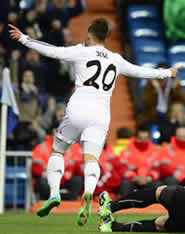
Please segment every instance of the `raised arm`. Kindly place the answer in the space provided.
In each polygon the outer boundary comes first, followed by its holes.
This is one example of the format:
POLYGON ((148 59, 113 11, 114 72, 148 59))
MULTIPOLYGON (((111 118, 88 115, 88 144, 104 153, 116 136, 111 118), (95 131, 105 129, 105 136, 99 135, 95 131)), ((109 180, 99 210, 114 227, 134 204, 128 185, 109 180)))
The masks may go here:
POLYGON ((76 46, 66 47, 59 47, 51 45, 47 43, 36 40, 31 39, 31 38, 24 34, 17 28, 14 26, 10 24, 9 23, 9 27, 11 28, 9 31, 11 38, 18 41, 22 44, 27 47, 35 50, 39 53, 47 57, 53 58, 55 59, 64 60, 72 62, 78 57, 78 51, 73 48, 76 46))
POLYGON ((163 69, 158 69, 148 68, 140 66, 135 65, 127 61, 120 56, 121 60, 120 65, 120 73, 123 75, 130 77, 144 79, 162 79, 172 77, 176 77, 178 73, 178 70, 184 67, 185 66, 180 66, 175 68, 163 69))

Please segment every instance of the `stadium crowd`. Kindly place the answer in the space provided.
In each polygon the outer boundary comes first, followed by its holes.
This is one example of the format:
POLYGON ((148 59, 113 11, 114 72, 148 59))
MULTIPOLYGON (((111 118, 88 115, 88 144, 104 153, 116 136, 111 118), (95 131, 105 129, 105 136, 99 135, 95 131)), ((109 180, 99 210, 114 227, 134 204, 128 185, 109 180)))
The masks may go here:
MULTIPOLYGON (((0 7, 0 89, 2 85, 2 69, 8 64, 10 68, 13 87, 20 113, 19 123, 8 140, 8 149, 15 150, 32 150, 32 171, 34 191, 38 199, 45 200, 49 198, 49 187, 47 183, 46 172, 47 163, 52 149, 53 136, 56 128, 63 118, 66 104, 73 90, 74 84, 73 68, 68 64, 42 57, 36 52, 30 49, 26 49, 10 39, 7 33, 7 23, 17 26, 25 33, 34 39, 41 40, 59 46, 68 46, 72 44, 72 38, 68 23, 71 18, 81 14, 85 10, 84 0, 76 0, 72 7, 66 0, 13 0, 1 2, 7 7, 0 7), (4 9, 8 9, 7 18, 4 9)), ((120 196, 126 196, 135 189, 152 188, 162 185, 174 185, 178 184, 185 185, 185 115, 184 111, 185 97, 184 89, 178 79, 152 80, 146 84, 142 92, 143 102, 143 111, 136 117, 136 130, 121 126, 117 131, 117 137, 115 145, 105 144, 100 159, 101 175, 95 191, 95 196, 100 194, 104 190, 108 191, 113 199, 120 196), (152 127, 157 125, 158 133, 157 142, 152 137, 152 127)), ((83 164, 82 153, 80 143, 75 143, 64 156, 66 170, 61 183, 61 198, 65 200, 76 200, 83 192, 83 164)), ((121 2, 126 7, 132 3, 144 3, 148 1, 121 1, 117 0, 116 4, 120 6, 121 2)), ((128 35, 128 28, 123 28, 125 35, 124 43, 128 43, 127 39, 128 35)), ((169 67, 169 63, 159 63, 157 67, 162 68, 169 67)), ((157 2, 150 0, 151 3, 157 2)))
POLYGON ((2 86, 2 71, 4 67, 8 65, 10 69, 12 82, 20 114, 19 119, 19 123, 14 132, 9 139, 8 145, 8 149, 15 150, 32 150, 35 145, 43 141, 47 132, 54 121, 60 122, 65 108, 65 105, 68 101, 74 86, 74 81, 73 70, 71 65, 57 61, 45 58, 33 50, 25 48, 14 41, 9 37, 7 28, 9 23, 18 27, 26 34, 35 39, 58 46, 68 46, 72 44, 72 35, 68 25, 71 18, 81 14, 85 8, 85 0, 76 0, 72 6, 66 0, 38 0, 32 1, 26 0, 16 1, 18 0, 6 1, 1 1, 0 18, 0 52, 1 56, 0 61, 0 89, 2 86))

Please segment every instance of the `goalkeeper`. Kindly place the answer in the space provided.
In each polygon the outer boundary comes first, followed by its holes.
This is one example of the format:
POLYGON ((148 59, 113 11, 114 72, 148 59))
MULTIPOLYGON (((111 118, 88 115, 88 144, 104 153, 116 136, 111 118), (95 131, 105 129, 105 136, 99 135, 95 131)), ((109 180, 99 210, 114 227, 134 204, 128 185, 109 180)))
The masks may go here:
POLYGON ((174 185, 168 186, 164 185, 156 188, 144 190, 135 190, 124 198, 118 200, 112 201, 106 192, 101 193, 99 197, 99 202, 100 206, 99 211, 99 215, 103 218, 99 228, 101 232, 185 232, 185 227, 184 223, 185 217, 185 187, 178 185, 174 185), (155 203, 159 203, 165 207, 168 211, 168 215, 160 216, 152 220, 144 220, 126 223, 122 223, 116 222, 113 218, 111 214, 122 209, 135 208, 142 208, 150 205, 155 203))

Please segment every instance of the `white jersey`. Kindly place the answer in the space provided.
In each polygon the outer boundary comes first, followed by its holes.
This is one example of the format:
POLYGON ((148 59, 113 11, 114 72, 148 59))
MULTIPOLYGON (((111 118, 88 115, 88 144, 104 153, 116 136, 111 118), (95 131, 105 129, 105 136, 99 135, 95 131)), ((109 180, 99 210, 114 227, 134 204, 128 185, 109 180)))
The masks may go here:
POLYGON ((46 43, 30 39, 27 35, 22 34, 19 40, 22 44, 30 48, 34 49, 43 55, 48 57, 66 61, 74 64, 76 79, 75 83, 76 89, 70 100, 69 105, 73 102, 78 102, 83 101, 90 102, 96 104, 101 104, 109 110, 110 102, 110 98, 115 85, 115 81, 118 75, 122 74, 123 75, 136 78, 150 78, 152 79, 157 78, 161 79, 171 77, 171 72, 169 69, 165 70, 160 70, 156 69, 146 68, 134 65, 130 63, 124 59, 118 54, 110 51, 102 46, 92 46, 86 47, 81 44, 75 46, 67 47, 58 47, 50 45, 46 43))
POLYGON ((92 46, 86 47, 80 44, 72 47, 57 47, 36 40, 32 40, 26 35, 22 34, 19 40, 22 44, 37 51, 41 54, 48 57, 66 61, 74 64, 76 79, 75 84, 76 88, 67 106, 64 118, 57 130, 54 142, 60 140, 58 144, 54 144, 54 149, 58 152, 65 152, 68 146, 76 141, 80 135, 80 141, 90 143, 90 147, 84 147, 83 152, 93 155, 98 159, 105 141, 109 126, 110 120, 110 98, 115 85, 115 81, 118 75, 120 74, 131 77, 144 78, 164 78, 171 77, 171 70, 161 70, 145 68, 134 65, 126 61, 118 54, 112 52, 102 46, 92 46))

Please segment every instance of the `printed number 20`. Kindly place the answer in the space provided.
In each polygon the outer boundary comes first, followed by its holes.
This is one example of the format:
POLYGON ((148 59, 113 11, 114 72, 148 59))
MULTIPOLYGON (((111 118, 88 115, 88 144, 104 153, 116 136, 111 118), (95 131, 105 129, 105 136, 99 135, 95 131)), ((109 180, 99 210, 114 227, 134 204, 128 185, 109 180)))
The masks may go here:
MULTIPOLYGON (((106 91, 108 91, 113 86, 116 76, 116 67, 112 64, 110 64, 107 68, 104 73, 102 82, 103 86, 103 90, 106 91), (114 73, 114 77, 111 83, 110 84, 106 84, 105 81, 107 74, 111 71, 115 72, 114 73)), ((97 89, 99 89, 99 84, 98 84, 95 82, 96 80, 99 76, 101 72, 101 65, 100 61, 96 60, 92 60, 92 61, 87 62, 86 66, 89 67, 93 66, 97 66, 97 70, 95 74, 83 83, 83 85, 88 86, 92 86, 96 88, 97 89)))

